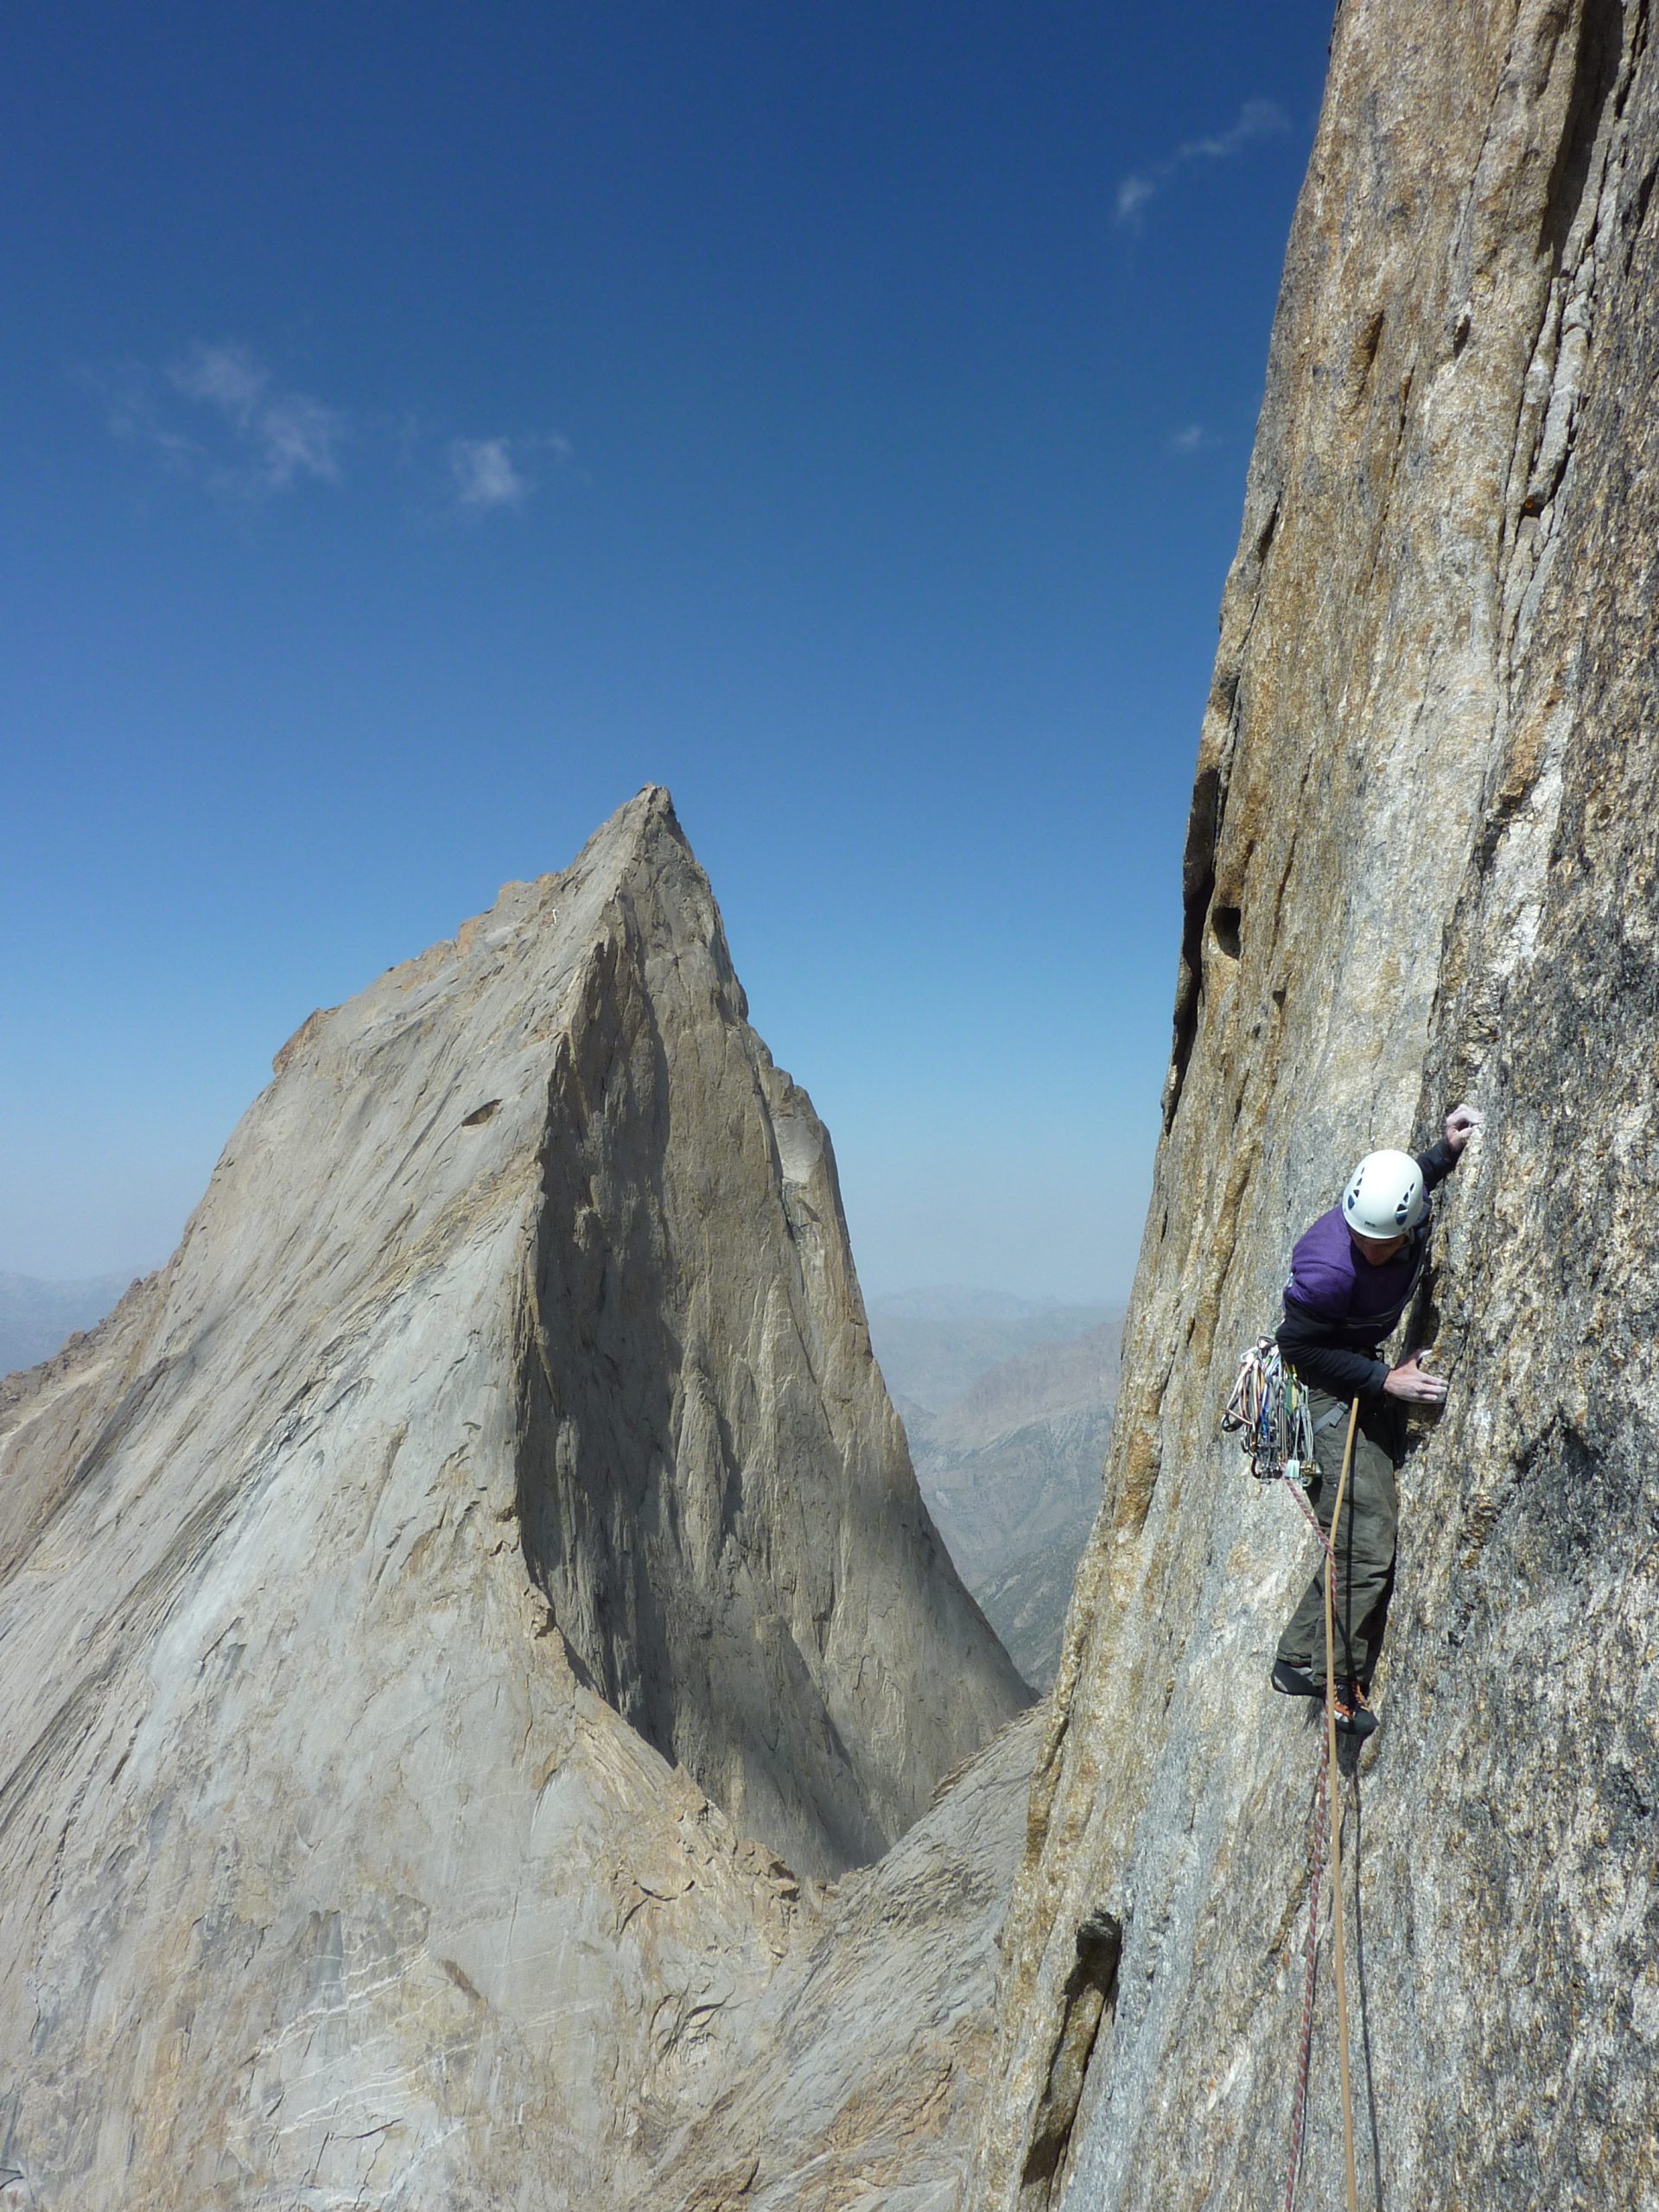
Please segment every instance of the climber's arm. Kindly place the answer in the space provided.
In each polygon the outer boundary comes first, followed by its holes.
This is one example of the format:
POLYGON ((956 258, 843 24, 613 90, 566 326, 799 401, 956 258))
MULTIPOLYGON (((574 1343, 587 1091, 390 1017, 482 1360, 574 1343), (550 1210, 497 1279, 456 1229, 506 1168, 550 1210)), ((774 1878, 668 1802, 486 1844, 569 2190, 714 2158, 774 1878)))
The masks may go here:
POLYGON ((1306 1382, 1341 1398, 1380 1396, 1389 1370, 1383 1363, 1363 1354, 1331 1344, 1328 1323, 1288 1294, 1284 1300, 1284 1318, 1275 1335, 1279 1349, 1306 1382))

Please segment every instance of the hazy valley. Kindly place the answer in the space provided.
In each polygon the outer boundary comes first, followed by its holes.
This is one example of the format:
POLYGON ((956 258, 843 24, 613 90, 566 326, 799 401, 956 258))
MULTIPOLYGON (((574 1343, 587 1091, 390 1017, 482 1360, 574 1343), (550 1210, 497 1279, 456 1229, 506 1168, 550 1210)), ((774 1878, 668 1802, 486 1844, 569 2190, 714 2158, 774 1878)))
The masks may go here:
POLYGON ((1075 1569, 1097 1510, 1117 1376, 1122 1309, 1025 1300, 992 1293, 941 1289, 871 1300, 870 1322, 876 1354, 905 1426, 919 1485, 959 1571, 1028 1681, 1045 1689, 1053 1676, 1075 1569))

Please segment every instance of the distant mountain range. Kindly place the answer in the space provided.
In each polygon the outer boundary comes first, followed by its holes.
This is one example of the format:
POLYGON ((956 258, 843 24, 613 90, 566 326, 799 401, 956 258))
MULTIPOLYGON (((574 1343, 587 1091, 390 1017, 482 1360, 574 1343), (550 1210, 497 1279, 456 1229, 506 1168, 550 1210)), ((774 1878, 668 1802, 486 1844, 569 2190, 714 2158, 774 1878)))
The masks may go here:
POLYGON ((1007 1292, 961 1285, 932 1285, 893 1293, 876 1294, 867 1297, 867 1311, 889 1318, 956 1321, 976 1319, 1021 1321, 1046 1314, 1085 1310, 1106 1310, 1047 1296, 1030 1300, 1007 1292))
POLYGON ((1005 1294, 949 1286, 871 1298, 867 1302, 873 1340, 891 1395, 938 1414, 994 1368, 1039 1346, 1068 1342, 1122 1314, 1121 1306, 1022 1299, 1005 1294))
POLYGON ((1094 1518, 1116 1392, 1123 1308, 1022 1300, 999 1294, 936 1289, 871 1300, 868 1309, 876 1357, 906 1425, 919 1485, 957 1566, 1028 1681, 1045 1688, 1054 1673, 1074 1572, 1094 1518))
POLYGON ((135 1278, 124 1273, 69 1281, 54 1281, 16 1274, 0 1273, 0 1375, 28 1368, 52 1357, 73 1332, 90 1329, 111 1311, 135 1278))

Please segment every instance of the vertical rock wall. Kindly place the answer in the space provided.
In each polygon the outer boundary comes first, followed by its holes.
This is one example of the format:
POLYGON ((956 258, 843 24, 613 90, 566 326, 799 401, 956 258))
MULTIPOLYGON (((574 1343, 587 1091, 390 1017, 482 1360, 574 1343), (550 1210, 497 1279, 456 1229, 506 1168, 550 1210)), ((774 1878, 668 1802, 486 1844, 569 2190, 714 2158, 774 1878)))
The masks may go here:
MULTIPOLYGON (((1102 1514, 1079 1580, 1007 1941, 999 2080, 981 2138, 980 2206, 1233 2207, 1282 2191, 1300 2008, 1306 1827, 1318 1751, 1311 1712, 1268 1692, 1271 1647, 1313 1559, 1289 1500, 1255 1495, 1216 1424, 1239 1349, 1274 1318, 1289 1243, 1372 1145, 1427 1142, 1458 1095, 1485 1105, 1489 1128, 1448 1191, 1424 1333, 1437 1333, 1452 1397, 1407 1460, 1398 1594, 1377 1688, 1384 1729, 1343 1787, 1363 2202, 1408 2209, 1638 2206, 1659 2195, 1651 2084, 1659 2037, 1659 1395, 1655 1388, 1656 702, 1659 384, 1659 75, 1646 3, 1349 0, 1336 21, 1325 105, 1292 238, 1194 794, 1173 1055, 1102 1514)), ((1320 1985, 1304 2202, 1337 2202, 1342 2182, 1329 1971, 1320 1985)))
POLYGON ((900 1427, 874 1363, 828 1135, 804 1091, 776 1067, 751 1027, 709 887, 676 833, 652 837, 650 866, 632 869, 607 907, 564 1036, 550 1058, 533 1244, 524 1277, 517 1488, 527 1561, 605 1698, 655 1747, 687 1767, 748 1834, 766 1838, 800 1871, 823 1874, 876 1857, 925 1810, 938 1777, 1031 1698, 957 1577, 921 1501, 900 1427))

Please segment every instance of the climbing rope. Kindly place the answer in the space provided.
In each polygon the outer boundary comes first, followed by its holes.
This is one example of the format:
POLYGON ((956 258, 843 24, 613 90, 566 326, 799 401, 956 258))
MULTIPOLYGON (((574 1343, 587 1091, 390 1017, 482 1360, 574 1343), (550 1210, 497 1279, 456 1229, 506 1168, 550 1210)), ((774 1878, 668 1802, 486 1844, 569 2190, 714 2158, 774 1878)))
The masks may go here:
POLYGON ((1322 1528, 1302 1486, 1303 1468, 1314 1465, 1313 1426, 1306 1387, 1284 1363, 1274 1341, 1263 1337, 1244 1354, 1222 1420, 1223 1433, 1237 1433, 1252 1475, 1261 1482, 1283 1481, 1325 1552, 1325 1697, 1319 1766, 1309 1831, 1309 1901, 1300 2040, 1293 2105, 1285 2212, 1293 2212, 1304 2147, 1316 1992, 1319 1889, 1328 1852, 1332 1870, 1333 1966, 1337 1991, 1339 2058, 1348 2212, 1357 2212, 1345 1969, 1345 1931, 1341 1876, 1340 1823, 1332 1816, 1331 1774, 1336 1764, 1335 1647, 1333 1585, 1338 1573, 1335 1545, 1354 1453, 1359 1409, 1357 1397, 1352 1402, 1330 1535, 1322 1528))
POLYGON ((1293 2099, 1291 2135, 1284 2212, 1293 2212, 1304 2141, 1314 2017, 1317 1973, 1319 1886, 1328 1844, 1330 1802, 1329 1797, 1328 1735, 1321 1730, 1321 1756, 1310 1821, 1308 1855, 1309 1871, 1309 1906, 1305 1951, 1304 1987, 1298 2067, 1293 2099))
POLYGON ((1333 1908, 1333 1969, 1336 1984, 1346 2184, 1349 2212, 1357 2212, 1345 1967, 1345 1940, 1341 1869, 1340 1819, 1331 1820, 1328 1805, 1329 1774, 1335 1764, 1336 1708, 1335 1696, 1333 1586, 1337 1572, 1334 1546, 1354 1451, 1360 1403, 1357 1395, 1351 1405, 1342 1469, 1332 1516, 1331 1541, 1325 1545, 1327 1563, 1325 1579, 1325 1683, 1324 1770, 1327 1793, 1326 1822, 1330 1840, 1333 1908))
POLYGON ((1319 1879, 1328 1848, 1332 1871, 1333 1967, 1337 1996, 1339 2063, 1348 2212, 1357 2212, 1345 1965, 1345 1928, 1341 1873, 1340 1821, 1332 1819, 1331 1775, 1335 1764, 1336 1730, 1333 1584, 1338 1572, 1335 1541, 1353 1457, 1359 1408, 1357 1397, 1351 1408, 1329 1538, 1293 1481, 1290 1486, 1318 1535, 1325 1555, 1325 1601, 1326 1680, 1320 1761, 1309 1841, 1309 1907, 1300 2044, 1294 2096, 1285 2212, 1293 2212, 1304 2143, 1313 2024, 1317 1960, 1319 1879))

